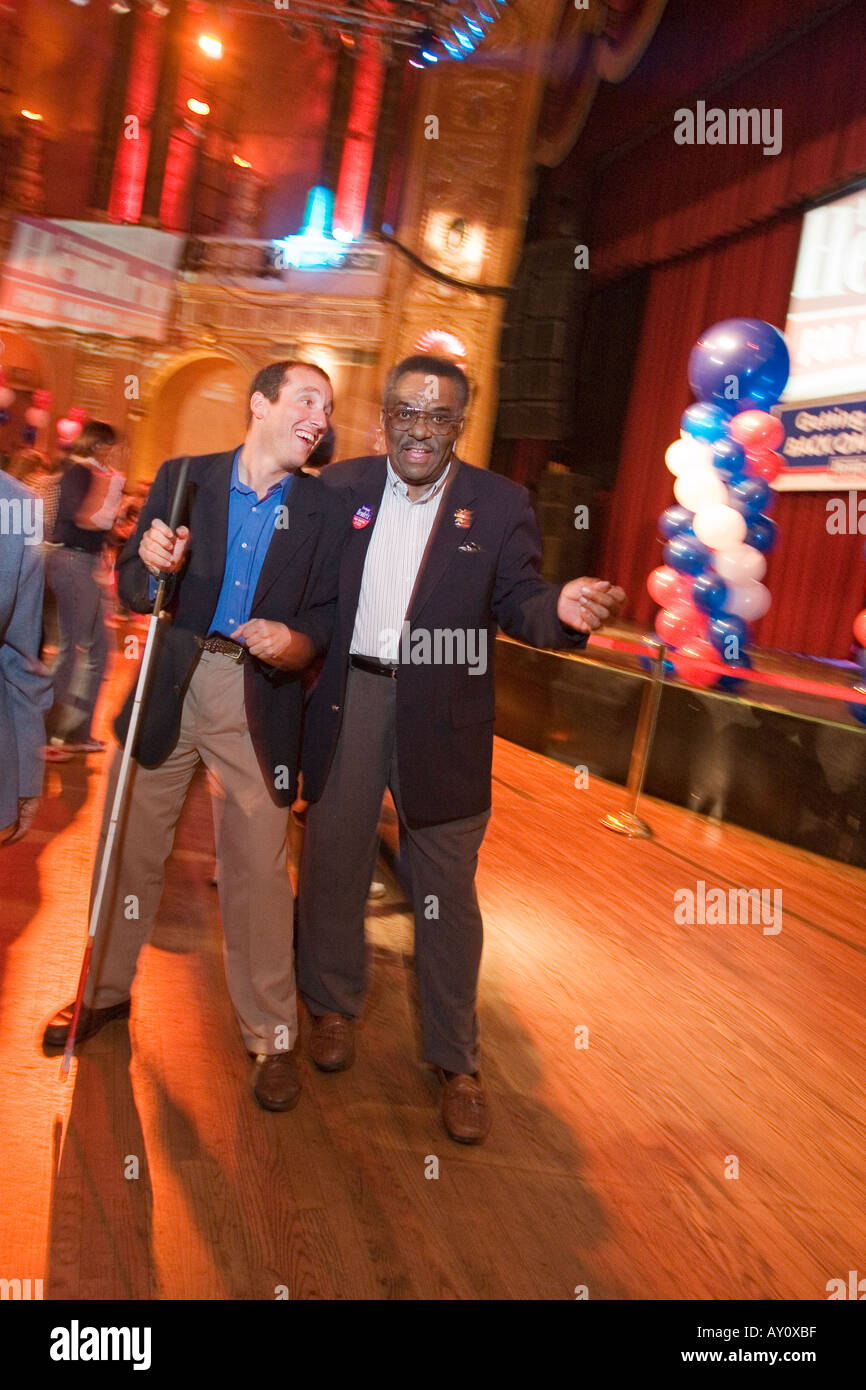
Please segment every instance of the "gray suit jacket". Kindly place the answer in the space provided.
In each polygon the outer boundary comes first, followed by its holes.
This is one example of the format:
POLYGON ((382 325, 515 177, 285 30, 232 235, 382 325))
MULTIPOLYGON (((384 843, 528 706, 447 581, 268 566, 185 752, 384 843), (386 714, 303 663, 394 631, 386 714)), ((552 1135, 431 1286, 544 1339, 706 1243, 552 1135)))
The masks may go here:
POLYGON ((44 717, 52 702, 51 679, 39 660, 43 593, 43 563, 38 542, 42 536, 34 530, 36 497, 30 490, 0 471, 0 828, 12 825, 18 820, 18 798, 40 796, 43 777, 42 747, 45 741, 44 717))

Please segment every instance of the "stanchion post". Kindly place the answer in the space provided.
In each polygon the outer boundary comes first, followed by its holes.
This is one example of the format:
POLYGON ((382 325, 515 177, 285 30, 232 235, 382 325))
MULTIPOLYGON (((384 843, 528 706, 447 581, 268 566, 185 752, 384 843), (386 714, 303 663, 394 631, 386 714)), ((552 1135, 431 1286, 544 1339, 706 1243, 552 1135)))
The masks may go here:
POLYGON ((632 838, 651 838, 653 829, 638 815, 638 807, 644 784, 647 766, 652 747, 664 677, 665 645, 654 638, 646 637, 645 642, 654 649, 651 675, 644 686, 632 750, 626 787, 630 800, 629 809, 606 815, 601 822, 609 829, 632 838))

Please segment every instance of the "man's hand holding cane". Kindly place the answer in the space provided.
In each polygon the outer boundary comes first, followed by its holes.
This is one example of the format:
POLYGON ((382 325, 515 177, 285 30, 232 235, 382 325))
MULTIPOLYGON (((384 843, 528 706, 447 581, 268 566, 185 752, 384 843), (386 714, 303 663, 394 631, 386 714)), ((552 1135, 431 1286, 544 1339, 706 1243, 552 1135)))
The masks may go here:
POLYGON ((190 538, 189 529, 185 526, 180 526, 174 531, 162 520, 155 518, 143 536, 139 546, 139 558, 155 578, 178 572, 184 563, 190 538))

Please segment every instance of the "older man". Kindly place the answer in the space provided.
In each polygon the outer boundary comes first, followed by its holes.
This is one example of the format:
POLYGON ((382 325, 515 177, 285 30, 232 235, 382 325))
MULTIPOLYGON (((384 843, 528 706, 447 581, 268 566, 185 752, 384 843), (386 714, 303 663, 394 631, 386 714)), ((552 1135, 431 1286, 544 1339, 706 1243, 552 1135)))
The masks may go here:
POLYGON ((478 854, 490 813, 494 713, 494 651, 496 628, 535 646, 581 648, 590 632, 616 613, 626 596, 604 580, 582 578, 557 588, 540 578, 538 531, 525 489, 496 474, 466 465, 455 453, 468 400, 468 380, 457 366, 442 358, 415 356, 401 362, 388 376, 382 420, 389 453, 330 465, 321 480, 345 496, 354 528, 342 555, 337 619, 332 643, 308 709, 302 758, 305 795, 310 801, 299 893, 299 987, 313 1017, 311 1054, 320 1071, 340 1071, 353 1061, 354 1027, 365 997, 364 906, 376 857, 378 816, 383 792, 389 785, 405 832, 413 889, 424 1055, 442 1079, 442 1119, 451 1138, 477 1144, 489 1130, 489 1110, 481 1079, 476 997, 483 928, 474 886, 478 854))
MULTIPOLYGON (((312 364, 279 362, 262 369, 250 386, 248 431, 240 448, 191 460, 189 522, 172 532, 166 523, 180 460, 163 463, 118 566, 120 596, 132 610, 147 611, 159 574, 172 574, 171 624, 166 627, 134 752, 133 775, 123 843, 98 940, 78 1035, 85 1039, 115 1018, 128 1016, 137 958, 155 919, 176 825, 194 773, 204 762, 220 800, 217 858, 227 980, 245 1047, 258 1060, 253 1094, 264 1109, 292 1109, 300 1093, 300 1080, 294 1048, 297 1026, 292 939, 293 900, 286 865, 288 807, 295 796, 303 693, 299 674, 327 645, 333 620, 339 555, 348 525, 338 497, 300 469, 327 430, 333 392, 327 374, 312 364)), ((73 1014, 70 1004, 46 1028, 45 1045, 64 1047, 73 1014)), ((130 714, 131 696, 116 727, 123 738, 130 714)))

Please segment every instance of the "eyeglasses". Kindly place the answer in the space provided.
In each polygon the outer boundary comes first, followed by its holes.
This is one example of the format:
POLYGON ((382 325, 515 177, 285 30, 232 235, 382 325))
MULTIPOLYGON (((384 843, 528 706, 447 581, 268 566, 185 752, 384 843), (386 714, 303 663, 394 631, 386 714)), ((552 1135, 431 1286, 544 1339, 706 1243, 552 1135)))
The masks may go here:
POLYGON ((448 435, 460 422, 460 418, 451 416, 445 411, 425 411, 405 406, 395 406, 384 410, 385 417, 391 423, 405 429, 409 429, 422 419, 427 421, 432 432, 439 435, 448 435))

